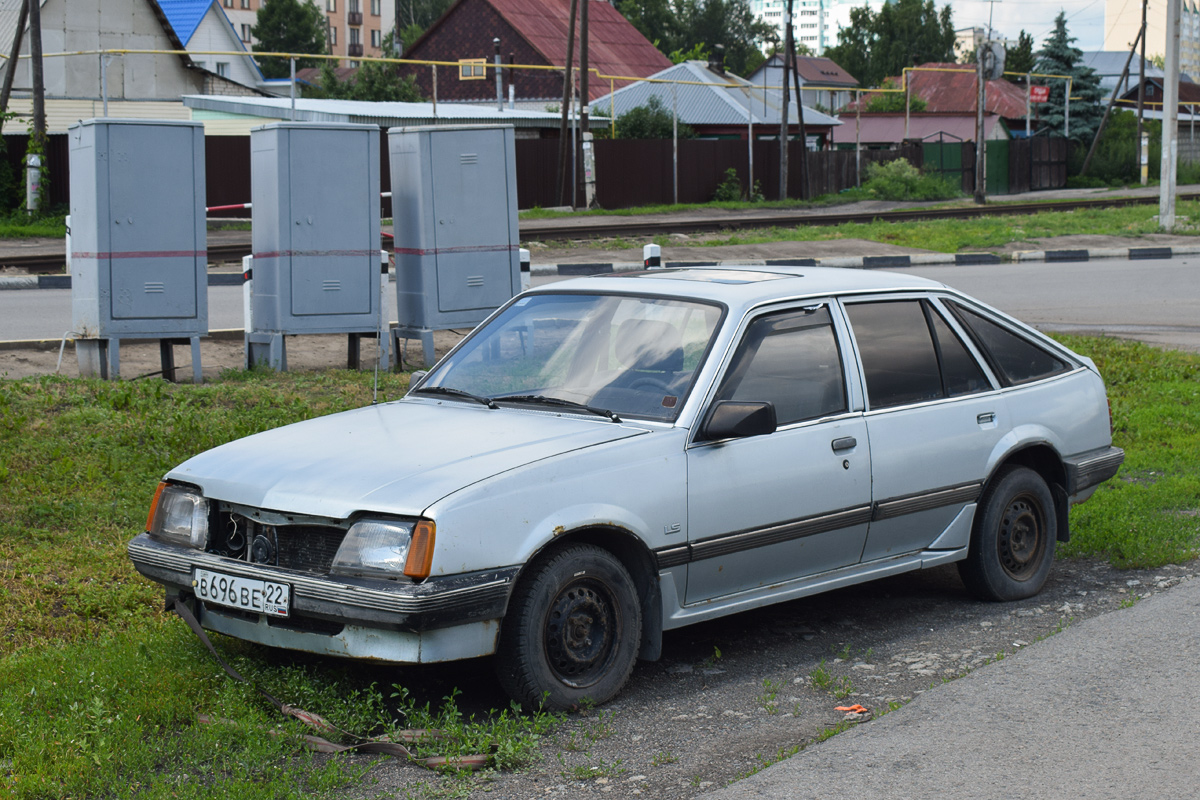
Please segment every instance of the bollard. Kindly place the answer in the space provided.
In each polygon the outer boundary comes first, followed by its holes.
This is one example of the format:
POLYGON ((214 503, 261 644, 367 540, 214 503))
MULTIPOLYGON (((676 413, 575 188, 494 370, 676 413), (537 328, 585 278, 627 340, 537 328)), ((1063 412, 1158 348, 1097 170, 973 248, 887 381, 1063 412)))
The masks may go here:
POLYGON ((661 247, 656 244, 648 244, 643 247, 643 264, 645 269, 657 269, 662 268, 661 253, 661 247))
POLYGON ((520 290, 525 291, 531 288, 531 257, 530 250, 523 248, 519 248, 520 274, 520 290))

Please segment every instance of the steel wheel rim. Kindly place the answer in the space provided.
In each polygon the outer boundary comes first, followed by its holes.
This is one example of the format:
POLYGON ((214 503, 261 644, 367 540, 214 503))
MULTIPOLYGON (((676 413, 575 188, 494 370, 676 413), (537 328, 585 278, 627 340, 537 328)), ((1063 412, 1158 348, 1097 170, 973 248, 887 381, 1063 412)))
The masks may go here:
POLYGON ((577 689, 593 685, 604 676, 613 660, 617 647, 617 633, 620 627, 619 613, 611 592, 605 585, 596 581, 575 581, 561 590, 548 609, 544 631, 544 642, 550 668, 560 681, 577 689))
POLYGON ((1010 577, 1017 580, 1027 580, 1038 570, 1046 547, 1046 529, 1044 511, 1036 498, 1028 494, 1021 494, 1011 500, 1005 509, 1000 522, 997 539, 998 556, 1001 566, 1010 577))

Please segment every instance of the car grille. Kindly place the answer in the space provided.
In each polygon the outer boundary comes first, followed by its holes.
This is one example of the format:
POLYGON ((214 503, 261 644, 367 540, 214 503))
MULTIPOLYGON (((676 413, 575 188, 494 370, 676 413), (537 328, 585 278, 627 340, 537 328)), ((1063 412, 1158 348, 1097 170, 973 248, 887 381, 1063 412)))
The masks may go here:
POLYGON ((274 566, 316 575, 327 575, 347 531, 339 527, 319 525, 266 525, 229 511, 219 511, 211 521, 212 533, 207 552, 252 563, 274 566))

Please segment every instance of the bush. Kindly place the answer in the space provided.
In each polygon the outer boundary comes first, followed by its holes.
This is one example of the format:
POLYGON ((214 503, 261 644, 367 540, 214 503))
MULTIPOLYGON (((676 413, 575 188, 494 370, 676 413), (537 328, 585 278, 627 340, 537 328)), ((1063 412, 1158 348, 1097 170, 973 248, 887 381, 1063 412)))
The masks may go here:
POLYGON ((931 200, 948 199, 960 196, 961 191, 954 181, 937 172, 922 172, 912 165, 907 159, 899 158, 885 163, 872 163, 867 166, 867 180, 863 183, 861 191, 870 197, 886 200, 931 200))
MULTIPOLYGON (((618 116, 616 120, 616 139, 671 139, 673 135, 673 112, 666 108, 661 98, 652 95, 645 105, 636 107, 618 116)), ((695 138, 695 132, 690 126, 680 122, 678 126, 678 138, 686 139, 695 138)))
POLYGON ((742 199, 742 193, 741 184, 735 168, 731 167, 724 172, 725 177, 721 184, 719 184, 715 192, 714 201, 719 202, 734 202, 742 199))
MULTIPOLYGON (((1140 145, 1136 140, 1136 113, 1125 110, 1115 110, 1109 119, 1101 136, 1086 177, 1090 181, 1094 179, 1097 183, 1091 185, 1108 186, 1140 182, 1140 145)), ((1156 120, 1144 120, 1143 128, 1150 136, 1149 159, 1149 176, 1151 180, 1158 180, 1161 160, 1161 122, 1156 120)), ((1078 176, 1087 154, 1087 147, 1074 147, 1069 155, 1068 174, 1078 176)))

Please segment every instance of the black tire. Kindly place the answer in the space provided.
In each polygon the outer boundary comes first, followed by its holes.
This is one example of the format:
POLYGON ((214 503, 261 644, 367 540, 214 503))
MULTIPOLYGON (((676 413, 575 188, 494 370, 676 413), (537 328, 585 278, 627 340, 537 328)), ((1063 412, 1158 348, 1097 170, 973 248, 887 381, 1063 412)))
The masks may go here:
POLYGON ((501 629, 495 662, 498 679, 508 694, 527 709, 569 710, 586 701, 600 704, 616 696, 628 679, 638 656, 642 622, 636 587, 628 571, 612 553, 592 545, 574 544, 552 552, 531 564, 513 594, 501 629))
POLYGON ((1009 601, 1027 598, 1040 592, 1052 566, 1057 535, 1057 517, 1052 492, 1039 474, 1025 467, 1010 466, 1002 469, 995 477, 982 497, 972 531, 968 557, 958 563, 959 573, 968 591, 980 600, 1009 601))

